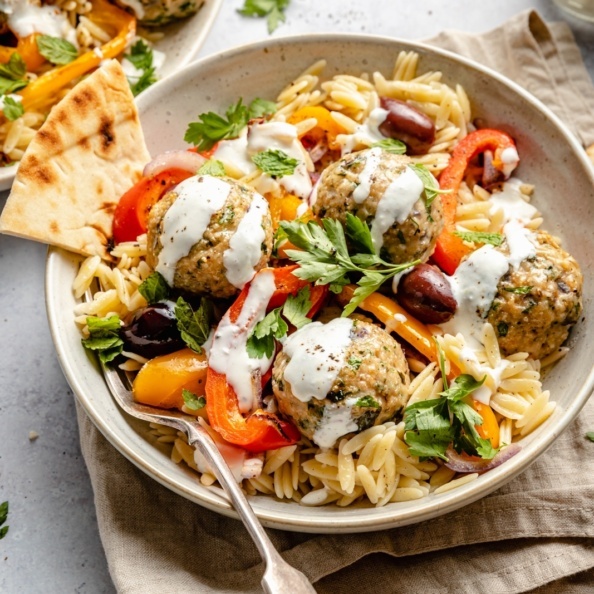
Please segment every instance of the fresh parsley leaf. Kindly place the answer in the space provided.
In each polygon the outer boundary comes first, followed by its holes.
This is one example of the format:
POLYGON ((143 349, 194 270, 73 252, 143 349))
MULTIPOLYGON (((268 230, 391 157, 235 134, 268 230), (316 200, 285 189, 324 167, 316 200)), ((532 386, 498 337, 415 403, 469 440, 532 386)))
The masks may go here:
POLYGON ((213 315, 213 307, 211 302, 205 298, 201 299, 199 308, 194 312, 192 306, 181 297, 179 297, 174 310, 177 321, 177 327, 180 332, 181 337, 189 348, 198 353, 202 352, 202 346, 208 339, 210 332, 211 322, 213 315))
POLYGON ((468 374, 462 374, 454 379, 450 387, 441 392, 442 397, 454 402, 461 400, 483 385, 486 378, 486 375, 479 381, 475 380, 474 377, 468 374))
POLYGON ((255 98, 250 104, 248 110, 248 115, 249 119, 253 119, 265 117, 269 116, 273 114, 277 111, 276 104, 277 103, 259 98, 255 98))
POLYGON ((347 233, 353 245, 366 253, 350 254, 344 230, 340 222, 332 219, 322 219, 322 227, 313 221, 306 222, 296 221, 281 221, 280 225, 288 240, 301 250, 287 250, 286 255, 301 266, 293 273, 300 278, 321 285, 330 285, 331 292, 340 293, 339 288, 352 282, 349 273, 357 274, 357 287, 352 298, 343 311, 343 316, 348 316, 368 296, 377 290, 384 282, 412 266, 416 265, 418 261, 401 264, 393 264, 385 261, 375 254, 368 227, 363 223, 358 222, 347 216, 347 233))
POLYGON ((245 0, 243 7, 237 11, 244 16, 257 17, 267 17, 268 31, 271 35, 278 26, 280 22, 285 22, 285 16, 284 11, 289 4, 289 0, 245 0))
POLYGON ((273 356, 275 345, 275 339, 281 339, 288 333, 288 326, 281 316, 281 308, 277 308, 269 312, 264 319, 257 323, 247 341, 247 349, 248 355, 252 358, 269 358, 273 356))
POLYGON ((229 107, 226 113, 226 119, 218 114, 211 112, 204 113, 198 116, 199 122, 190 123, 185 133, 184 140, 189 143, 194 144, 201 151, 206 151, 212 148, 215 143, 226 138, 236 138, 249 121, 248 108, 242 104, 241 97, 237 102, 229 107))
POLYGON ((299 162, 298 160, 291 157, 283 151, 278 149, 268 149, 258 153, 252 157, 252 160, 261 171, 275 179, 293 174, 299 162))
POLYGON ((503 235, 498 233, 474 232, 465 232, 455 231, 454 234, 464 240, 464 241, 477 243, 488 244, 495 246, 499 246, 503 241, 503 235))
POLYGON ((21 55, 17 52, 13 52, 10 56, 9 61, 5 64, 0 64, 0 95, 4 95, 15 92, 27 86, 28 82, 25 78, 26 72, 26 65, 21 55))
POLYGON ((24 77, 27 71, 26 65, 21 55, 16 51, 11 54, 8 62, 4 64, 0 64, 0 77, 2 77, 14 81, 18 81, 24 77))
POLYGON ((368 395, 360 398, 356 401, 355 406, 359 407, 368 408, 379 408, 381 407, 380 403, 371 396, 368 395))
POLYGON ((55 65, 64 65, 70 63, 78 57, 78 49, 71 43, 64 39, 47 35, 37 35, 36 42, 39 53, 50 62, 55 65))
POLYGON ((136 96, 149 87, 157 81, 157 77, 154 68, 149 68, 143 72, 141 76, 134 82, 130 84, 131 90, 133 95, 136 96))
POLYGON ((518 286, 520 287, 516 287, 504 288, 505 291, 512 293, 521 295, 525 295, 529 293, 532 290, 533 286, 518 286))
POLYGON ((130 48, 130 53, 123 55, 130 62, 139 70, 146 70, 153 67, 153 51, 144 40, 140 39, 130 48))
POLYGON ((86 349, 97 351, 100 360, 105 364, 110 362, 114 359, 122 352, 124 343, 120 336, 121 322, 119 316, 113 315, 105 318, 93 317, 87 317, 87 324, 89 331, 89 337, 82 340, 82 344, 86 349))
POLYGON ((182 388, 182 395, 184 402, 185 406, 189 409, 194 411, 202 409, 206 405, 206 401, 204 397, 199 397, 195 394, 189 390, 182 388))
POLYGON ((425 166, 421 164, 412 164, 408 166, 415 172, 422 182, 424 186, 425 204, 428 211, 431 206, 433 201, 438 194, 446 192, 441 190, 437 181, 435 178, 425 166))
POLYGON ((14 121, 20 117, 24 114, 24 108, 21 102, 16 100, 12 97, 8 96, 5 96, 3 101, 4 105, 2 110, 6 118, 10 121, 14 121))
POLYGON ((2 526, 0 529, 0 539, 4 538, 9 530, 9 526, 3 526, 6 521, 8 516, 9 506, 8 500, 0 504, 0 526, 2 526))
POLYGON ((215 159, 211 159, 207 161, 198 169, 197 174, 200 175, 208 175, 216 177, 220 177, 226 175, 225 167, 221 161, 215 159))
POLYGON ((594 432, 587 432, 585 436, 586 436, 586 438, 593 442, 594 442, 594 432))
POLYGON ((304 286, 295 296, 289 295, 283 307, 282 312, 285 318, 294 326, 298 329, 310 323, 311 319, 307 317, 307 313, 311 310, 312 304, 310 297, 310 291, 309 286, 304 286))
POLYGON ((406 144, 401 141, 396 139, 387 138, 372 144, 371 147, 378 147, 387 152, 394 154, 399 154, 401 155, 406 153, 406 144))
POLYGON ((139 293, 144 297, 149 305, 168 298, 170 291, 168 284, 160 273, 156 271, 154 271, 145 279, 138 288, 139 293))

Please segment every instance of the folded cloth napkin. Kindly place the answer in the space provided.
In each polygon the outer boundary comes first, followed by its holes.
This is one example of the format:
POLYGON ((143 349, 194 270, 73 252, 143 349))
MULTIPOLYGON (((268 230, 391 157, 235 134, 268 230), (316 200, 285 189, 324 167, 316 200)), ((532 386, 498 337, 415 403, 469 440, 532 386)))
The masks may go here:
MULTIPOLYGON (((574 424, 526 472, 495 493, 456 512, 417 525, 367 534, 345 535, 310 535, 269 530, 272 540, 288 562, 305 572, 320 593, 369 592, 440 593, 511 592, 590 592, 594 586, 594 444, 585 439, 585 432, 594 429, 594 402, 588 403, 574 424)), ((120 593, 258 592, 263 571, 262 561, 242 525, 181 498, 146 476, 110 446, 79 408, 79 419, 82 448, 94 489, 99 527, 113 581, 120 593)), ((535 12, 524 12, 491 33, 479 36, 444 32, 430 43, 461 53, 484 63, 515 80, 551 107, 578 135, 585 146, 594 142, 594 90, 568 27, 562 24, 545 24, 535 12)))

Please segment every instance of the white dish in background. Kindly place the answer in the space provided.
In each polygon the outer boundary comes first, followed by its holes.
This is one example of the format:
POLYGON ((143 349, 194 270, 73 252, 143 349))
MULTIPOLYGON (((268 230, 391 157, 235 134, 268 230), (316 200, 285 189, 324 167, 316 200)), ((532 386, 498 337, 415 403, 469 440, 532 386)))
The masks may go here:
MULTIPOLYGON (((283 87, 313 62, 324 57, 328 62, 325 77, 341 72, 380 71, 390 73, 399 50, 416 50, 420 55, 419 71, 441 70, 446 81, 462 84, 470 96, 474 114, 490 126, 510 132, 516 140, 522 161, 516 173, 521 180, 536 184, 534 203, 543 214, 546 228, 563 239, 564 246, 580 262, 584 275, 584 315, 570 337, 571 353, 554 367, 544 382, 558 406, 551 418, 523 441, 521 453, 472 482, 454 490, 415 501, 389 504, 381 508, 366 506, 342 508, 333 505, 313 508, 264 496, 249 497, 257 515, 266 526, 304 532, 358 532, 390 528, 427 520, 454 510, 487 495, 521 473, 545 451, 578 414, 594 387, 594 337, 593 268, 594 238, 590 227, 594 206, 594 179, 584 151, 558 119, 524 90, 495 73, 455 55, 415 43, 368 36, 324 34, 268 40, 202 59, 148 90, 138 101, 145 137, 152 154, 184 146, 183 137, 188 122, 194 121, 199 113, 211 110, 221 113, 241 96, 246 103, 256 97, 273 99, 283 87)), ((62 368, 76 396, 96 426, 119 451, 150 476, 178 494, 225 515, 235 516, 220 489, 202 486, 193 472, 173 462, 148 440, 146 425, 121 413, 108 392, 95 359, 82 348, 72 312, 76 302, 70 289, 80 258, 57 249, 50 249, 46 273, 46 298, 50 326, 62 368)))
MULTIPOLYGON (((223 0, 205 0, 203 5, 196 14, 178 23, 174 23, 163 28, 165 36, 154 44, 154 48, 166 55, 165 62, 159 70, 159 75, 163 79, 184 67, 192 60, 204 42, 207 34, 211 27, 221 6, 223 0)), ((18 168, 18 163, 12 166, 0 168, 0 191, 9 190, 11 186, 18 168)))

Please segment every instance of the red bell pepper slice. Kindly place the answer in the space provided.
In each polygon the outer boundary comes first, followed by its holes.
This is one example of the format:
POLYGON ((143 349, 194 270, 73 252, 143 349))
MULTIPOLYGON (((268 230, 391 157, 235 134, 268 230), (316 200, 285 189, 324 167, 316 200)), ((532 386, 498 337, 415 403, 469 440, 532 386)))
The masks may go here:
POLYGON ((470 133, 456 145, 448 165, 441 174, 439 179, 440 189, 450 191, 441 195, 444 219, 444 228, 437 240, 436 248, 432 256, 433 261, 445 272, 450 275, 454 273, 462 258, 470 253, 471 249, 463 243, 462 239, 454 234, 458 191, 469 163, 474 156, 487 150, 494 151, 493 167, 503 171, 505 165, 502 160, 502 152, 506 149, 515 149, 515 142, 509 135, 502 131, 491 129, 482 129, 470 133))
MULTIPOLYGON (((207 414, 212 427, 228 442, 240 446, 249 451, 258 452, 274 449, 297 443, 301 436, 297 428, 289 421, 280 419, 277 415, 261 410, 257 410, 247 417, 243 416, 239 410, 237 398, 225 375, 217 372, 209 367, 205 386, 207 414)), ((308 283, 292 274, 297 265, 274 269, 263 269, 274 273, 276 289, 269 302, 268 310, 282 305, 291 294, 295 294, 308 283)), ((227 313, 232 323, 239 317, 249 291, 249 284, 242 291, 227 313)), ((319 308, 326 292, 312 286, 310 316, 319 308)))
POLYGON ((153 205, 161 199, 172 188, 193 175, 191 172, 177 168, 169 168, 151 177, 143 177, 121 197, 115 209, 112 229, 114 241, 118 243, 126 241, 135 241, 137 237, 147 231, 148 214, 153 205))

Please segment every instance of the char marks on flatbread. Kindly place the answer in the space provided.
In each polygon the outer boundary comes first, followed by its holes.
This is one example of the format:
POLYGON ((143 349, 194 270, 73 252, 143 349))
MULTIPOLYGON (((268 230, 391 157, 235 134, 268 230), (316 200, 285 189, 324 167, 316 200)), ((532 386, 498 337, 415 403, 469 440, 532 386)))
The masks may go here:
POLYGON ((150 159, 145 143, 132 93, 122 69, 117 61, 111 60, 80 83, 53 109, 27 149, 20 163, 10 195, 0 218, 0 231, 54 245, 85 255, 99 255, 108 261, 112 232, 113 213, 120 197, 140 178, 144 166, 150 159))

